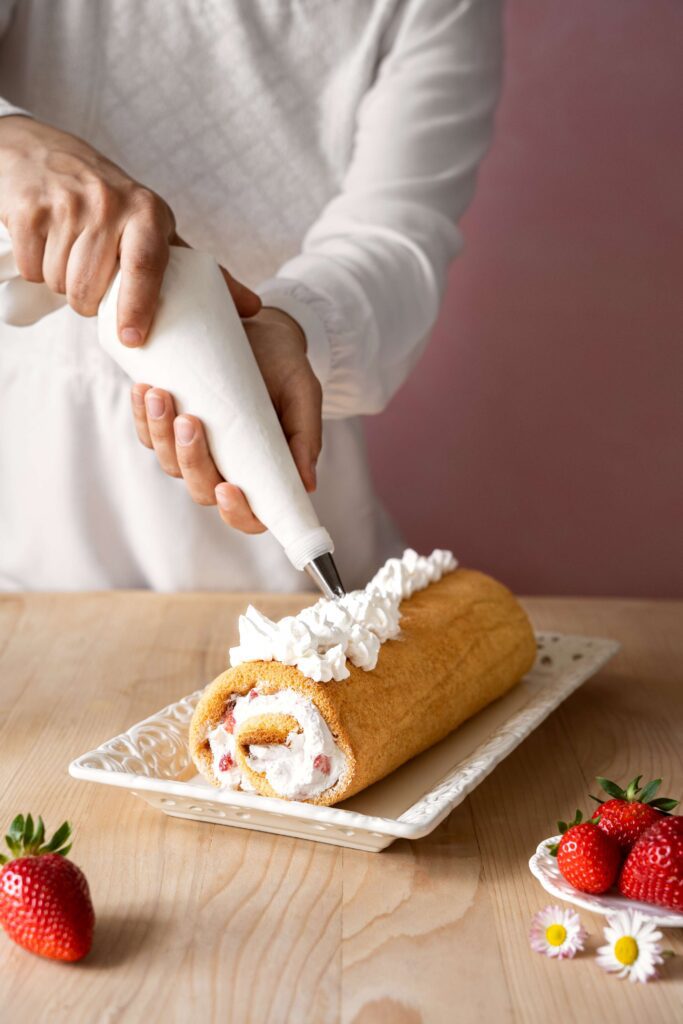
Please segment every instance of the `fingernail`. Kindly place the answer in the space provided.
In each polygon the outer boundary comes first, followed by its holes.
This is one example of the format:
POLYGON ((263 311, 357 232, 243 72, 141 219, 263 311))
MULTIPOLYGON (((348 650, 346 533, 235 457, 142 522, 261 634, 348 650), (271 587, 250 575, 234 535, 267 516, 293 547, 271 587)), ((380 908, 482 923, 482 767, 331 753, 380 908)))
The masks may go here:
POLYGON ((152 394, 148 392, 146 396, 146 405, 149 416, 154 419, 158 419, 163 417, 165 409, 165 405, 164 401, 160 396, 152 394))
POLYGON ((311 460, 310 467, 310 473, 312 480, 313 485, 316 486, 317 484, 317 475, 316 462, 311 460))
POLYGON ((222 491, 220 487, 215 490, 216 497, 218 504, 223 510, 227 511, 231 509, 231 500, 228 494, 222 491))
POLYGON ((144 406, 145 402, 144 395, 134 389, 132 392, 132 400, 135 405, 140 408, 144 406))
POLYGON ((195 434, 195 428, 193 422, 184 417, 177 417, 174 423, 174 428, 176 441, 182 446, 190 444, 194 438, 195 434))
POLYGON ((120 336, 121 341, 126 345, 133 346, 139 345, 142 341, 142 334, 137 328, 131 327, 126 327, 121 329, 120 336))

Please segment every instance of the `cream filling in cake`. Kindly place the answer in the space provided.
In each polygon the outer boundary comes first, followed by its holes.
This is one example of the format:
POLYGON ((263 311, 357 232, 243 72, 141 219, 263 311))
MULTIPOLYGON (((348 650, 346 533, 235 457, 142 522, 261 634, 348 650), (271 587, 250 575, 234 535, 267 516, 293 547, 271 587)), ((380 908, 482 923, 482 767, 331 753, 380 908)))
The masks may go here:
POLYGON ((350 676, 347 661, 366 671, 375 669, 381 644, 400 633, 400 602, 456 568, 457 562, 451 552, 437 549, 429 557, 419 556, 413 549, 407 549, 401 558, 390 558, 363 590, 352 591, 340 599, 322 599, 299 613, 274 622, 250 605, 239 621, 239 645, 230 649, 230 663, 233 667, 247 661, 272 660, 297 667, 307 678, 317 682, 340 681, 350 676))
POLYGON ((262 695, 255 689, 245 696, 233 695, 229 702, 225 720, 217 725, 208 735, 215 777, 224 788, 254 790, 237 765, 235 732, 250 717, 267 714, 282 714, 291 716, 298 722, 301 731, 292 730, 285 744, 250 745, 247 763, 253 771, 264 774, 269 784, 281 796, 292 800, 313 798, 336 784, 345 767, 346 757, 336 744, 327 724, 313 702, 292 690, 284 689, 274 694, 262 695))

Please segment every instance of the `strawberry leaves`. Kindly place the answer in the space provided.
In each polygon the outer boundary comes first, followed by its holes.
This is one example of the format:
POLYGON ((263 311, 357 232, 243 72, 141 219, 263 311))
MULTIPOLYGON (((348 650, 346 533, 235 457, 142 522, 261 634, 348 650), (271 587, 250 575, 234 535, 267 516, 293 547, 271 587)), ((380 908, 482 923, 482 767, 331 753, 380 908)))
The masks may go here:
POLYGON ((19 813, 13 820, 5 837, 6 844, 12 856, 11 858, 4 854, 0 854, 0 865, 23 856, 37 856, 48 853, 54 853, 65 857, 71 849, 70 839, 72 830, 69 822, 64 822, 46 844, 43 818, 39 816, 35 824, 30 813, 25 817, 19 813))
POLYGON ((668 798, 658 798, 657 800, 649 801, 649 806, 653 807, 665 814, 670 814, 678 805, 679 801, 668 798))
MULTIPOLYGON (((662 782, 661 778, 653 780, 641 788, 640 783, 643 775, 639 775, 630 781, 625 789, 614 782, 603 777, 595 777, 597 781, 605 793, 612 799, 622 800, 631 803, 638 802, 654 808, 664 814, 671 813, 678 805, 678 801, 664 797, 654 798, 662 782)), ((599 804, 604 802, 601 798, 590 795, 599 804)))
POLYGON ((655 779, 642 788, 637 799, 644 804, 649 804, 661 785, 662 779, 655 779))
POLYGON ((40 852, 50 852, 59 854, 65 856, 71 848, 71 843, 65 846, 64 845, 71 836, 71 824, 66 820, 55 833, 50 841, 40 852))
MULTIPOLYGON (((603 777, 596 777, 596 780, 605 793, 611 798, 624 800, 627 799, 627 791, 614 782, 603 777)), ((634 783, 637 785, 641 777, 640 775, 629 784, 629 788, 633 787, 634 783)))
POLYGON ((583 820, 583 816, 581 811, 578 808, 575 813, 575 817, 571 822, 567 823, 563 821, 557 821, 558 829, 562 835, 571 827, 578 824, 583 820))

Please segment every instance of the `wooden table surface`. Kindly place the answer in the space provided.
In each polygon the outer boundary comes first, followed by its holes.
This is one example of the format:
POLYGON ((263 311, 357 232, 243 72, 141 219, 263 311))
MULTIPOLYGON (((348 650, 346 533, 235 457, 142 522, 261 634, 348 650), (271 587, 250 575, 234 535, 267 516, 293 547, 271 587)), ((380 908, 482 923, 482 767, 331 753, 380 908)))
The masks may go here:
MULTIPOLYGON (((553 832, 556 820, 583 806, 596 773, 624 781, 636 774, 665 776, 667 794, 683 794, 681 669, 683 665, 683 603, 618 600, 533 598, 524 602, 537 628, 616 637, 624 650, 533 733, 432 835, 416 842, 398 841, 382 854, 368 854, 300 840, 170 818, 124 792, 69 779, 66 764, 73 758, 211 679, 224 667, 226 646, 234 638, 236 614, 247 603, 244 595, 159 595, 121 592, 90 595, 8 595, 0 599, 0 629, 2 825, 19 812, 41 813, 54 828, 67 816, 75 826, 73 857, 89 877, 98 919, 93 951, 81 965, 62 965, 31 956, 0 936, 0 1021, 4 1022, 165 1022, 408 1024, 451 1022, 563 1021, 670 1022, 683 1020, 683 957, 666 962, 662 981, 637 986, 602 973, 591 954, 601 940, 601 918, 581 912, 590 934, 589 952, 572 961, 556 963, 529 951, 527 936, 531 915, 550 900, 527 870, 527 859, 541 838, 553 832)), ((271 616, 300 608, 302 597, 254 597, 271 616)), ((680 932, 666 932, 666 945, 683 954, 680 932)))

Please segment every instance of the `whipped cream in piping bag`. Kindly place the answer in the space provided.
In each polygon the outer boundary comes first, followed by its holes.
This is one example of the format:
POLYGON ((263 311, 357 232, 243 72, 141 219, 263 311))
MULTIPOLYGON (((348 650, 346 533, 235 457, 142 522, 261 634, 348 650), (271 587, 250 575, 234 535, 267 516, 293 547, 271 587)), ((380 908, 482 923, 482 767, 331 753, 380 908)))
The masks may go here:
POLYGON ((273 694, 261 695, 256 689, 244 696, 235 695, 230 699, 233 706, 231 723, 220 722, 208 735, 215 776, 225 788, 252 789, 236 763, 236 746, 235 733, 249 717, 266 714, 284 714, 295 718, 302 731, 291 731, 285 744, 250 745, 247 761, 250 768, 265 775, 272 788, 282 797, 290 799, 308 799, 335 785, 344 769, 347 760, 335 742, 326 722, 312 701, 291 689, 284 689, 273 694))
POLYGON ((368 672, 375 668, 382 643, 400 632, 400 602, 456 568, 457 562, 451 552, 437 549, 429 556, 419 556, 413 549, 407 549, 401 558, 390 558, 363 590, 354 591, 334 600, 322 599, 299 613, 274 622, 250 605, 239 621, 240 644, 230 649, 230 663, 232 667, 247 661, 272 660, 297 667, 306 677, 318 682, 340 681, 350 676, 347 661, 368 672))

